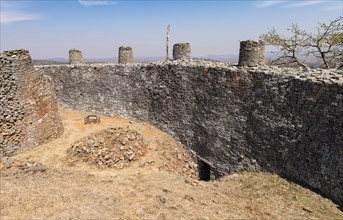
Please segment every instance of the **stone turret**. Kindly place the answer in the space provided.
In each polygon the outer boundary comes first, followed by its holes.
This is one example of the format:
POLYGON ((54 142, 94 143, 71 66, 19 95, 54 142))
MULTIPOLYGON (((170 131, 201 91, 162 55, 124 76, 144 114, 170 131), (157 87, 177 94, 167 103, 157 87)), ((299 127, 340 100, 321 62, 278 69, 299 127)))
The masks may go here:
POLYGON ((119 47, 119 52, 118 63, 123 64, 127 64, 134 63, 134 61, 132 47, 126 46, 123 46, 119 47))
POLYGON ((240 43, 240 47, 239 60, 238 66, 248 66, 252 67, 262 65, 265 63, 264 52, 264 45, 262 41, 256 41, 249 40, 245 41, 241 41, 240 43))
POLYGON ((82 51, 76 49, 72 49, 70 50, 69 51, 69 63, 72 64, 82 64, 84 63, 83 58, 82 51))
POLYGON ((188 43, 175 43, 173 47, 173 58, 174 60, 185 59, 191 59, 191 51, 190 44, 188 43))

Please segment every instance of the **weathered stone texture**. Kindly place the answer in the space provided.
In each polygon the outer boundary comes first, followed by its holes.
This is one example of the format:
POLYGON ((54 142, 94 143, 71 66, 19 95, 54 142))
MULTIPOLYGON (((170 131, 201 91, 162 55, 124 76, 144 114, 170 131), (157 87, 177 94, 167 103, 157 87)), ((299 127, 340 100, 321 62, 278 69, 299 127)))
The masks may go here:
POLYGON ((43 76, 43 75, 35 70, 31 62, 31 58, 27 50, 15 50, 13 51, 5 51, 1 54, 0 91, 0 157, 12 155, 15 151, 42 143, 45 141, 57 136, 62 133, 63 129, 57 110, 56 95, 50 84, 43 76))
POLYGON ((215 168, 217 174, 230 173, 245 170, 261 170, 273 172, 302 183, 343 205, 343 75, 342 71, 326 70, 313 70, 306 72, 296 69, 282 69, 275 67, 236 67, 218 63, 199 61, 175 61, 150 64, 120 65, 84 65, 77 68, 70 66, 48 66, 36 67, 55 82, 59 101, 70 108, 99 112, 144 120, 153 123, 178 138, 187 148, 191 149, 199 156, 210 162, 215 168))
POLYGON ((182 59, 184 60, 191 59, 191 51, 190 44, 188 43, 175 43, 173 47, 173 58, 174 60, 178 60, 182 59))
POLYGON ((123 64, 129 64, 134 63, 133 52, 131 47, 127 46, 123 46, 119 47, 119 50, 118 63, 123 64))
POLYGON ((265 64, 264 51, 265 47, 262 41, 256 41, 248 40, 246 41, 241 41, 240 44, 239 62, 238 65, 241 66, 245 66, 254 67, 265 64))
POLYGON ((84 63, 83 58, 82 51, 75 49, 71 49, 69 52, 69 63, 72 64, 82 64, 84 63))

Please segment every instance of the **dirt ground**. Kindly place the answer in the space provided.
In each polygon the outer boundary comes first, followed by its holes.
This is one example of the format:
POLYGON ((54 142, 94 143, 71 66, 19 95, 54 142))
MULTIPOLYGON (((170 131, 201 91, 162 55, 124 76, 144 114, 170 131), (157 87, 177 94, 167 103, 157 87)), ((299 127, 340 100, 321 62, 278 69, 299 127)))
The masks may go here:
POLYGON ((73 111, 61 107, 60 111, 65 129, 61 137, 52 141, 19 153, 15 155, 16 163, 8 168, 0 163, 0 219, 283 219, 287 218, 298 219, 343 219, 343 214, 331 201, 320 196, 309 190, 268 173, 250 173, 246 172, 226 176, 219 180, 206 182, 197 180, 194 164, 180 143, 167 134, 153 126, 145 123, 113 117, 101 116, 101 124, 83 124, 83 118, 92 113, 73 111), (147 152, 142 157, 123 167, 102 169, 82 162, 71 163, 67 151, 75 141, 110 127, 128 127, 140 133, 143 137, 147 152), (27 163, 24 167, 21 163, 27 163))

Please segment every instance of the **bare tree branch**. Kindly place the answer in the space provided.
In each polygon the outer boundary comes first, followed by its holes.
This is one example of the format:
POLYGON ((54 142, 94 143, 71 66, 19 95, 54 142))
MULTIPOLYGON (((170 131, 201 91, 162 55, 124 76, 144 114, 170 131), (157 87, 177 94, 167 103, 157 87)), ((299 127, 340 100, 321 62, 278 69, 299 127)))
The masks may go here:
POLYGON ((287 65, 292 63, 307 69, 307 65, 301 59, 307 60, 310 59, 315 59, 326 68, 330 68, 343 65, 343 28, 342 23, 343 17, 341 16, 327 23, 319 23, 316 33, 310 33, 303 30, 296 24, 292 24, 290 28, 286 30, 291 31, 291 36, 287 37, 279 35, 274 28, 270 31, 260 36, 260 39, 265 42, 266 45, 270 45, 277 46, 281 55, 276 59, 274 63, 282 63, 282 65, 287 65))

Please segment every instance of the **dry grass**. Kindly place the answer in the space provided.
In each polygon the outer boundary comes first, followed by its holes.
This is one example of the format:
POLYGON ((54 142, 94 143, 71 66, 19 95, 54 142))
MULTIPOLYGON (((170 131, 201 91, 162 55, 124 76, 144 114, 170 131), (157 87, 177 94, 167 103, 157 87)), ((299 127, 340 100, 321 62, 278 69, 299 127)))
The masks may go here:
POLYGON ((116 118, 102 117, 101 125, 92 125, 86 126, 81 123, 85 113, 61 110, 64 119, 65 133, 62 137, 54 141, 20 153, 16 157, 22 160, 30 159, 41 162, 49 168, 46 172, 31 174, 19 174, 12 176, 6 176, 0 171, 1 184, 0 201, 0 219, 149 219, 281 219, 343 219, 343 213, 330 201, 308 190, 274 175, 263 173, 243 173, 227 176, 219 181, 200 182, 187 175, 182 175, 183 162, 177 159, 175 152, 184 152, 180 145, 168 135, 151 126, 116 118), (115 126, 129 126, 143 135, 150 151, 141 159, 148 161, 145 166, 140 166, 142 161, 138 161, 135 165, 121 169, 112 169, 100 170, 95 167, 80 163, 71 168, 65 160, 66 149, 76 140, 98 130, 115 126))

